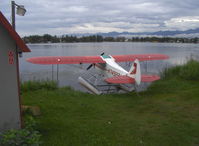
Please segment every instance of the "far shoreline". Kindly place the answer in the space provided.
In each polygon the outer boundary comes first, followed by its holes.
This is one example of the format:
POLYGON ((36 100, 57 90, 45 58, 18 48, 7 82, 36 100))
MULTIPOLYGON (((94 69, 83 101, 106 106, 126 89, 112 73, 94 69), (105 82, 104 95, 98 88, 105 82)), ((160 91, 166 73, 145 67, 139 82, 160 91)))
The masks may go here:
POLYGON ((81 37, 64 35, 60 36, 54 36, 47 34, 43 34, 45 35, 32 35, 23 37, 24 42, 28 44, 43 43, 43 44, 54 43, 90 43, 109 42, 141 42, 160 43, 191 43, 198 44, 199 42, 199 37, 190 38, 180 37, 152 37, 154 36, 148 37, 125 37, 121 36, 117 37, 110 37, 112 36, 104 37, 99 35, 83 36, 81 37))

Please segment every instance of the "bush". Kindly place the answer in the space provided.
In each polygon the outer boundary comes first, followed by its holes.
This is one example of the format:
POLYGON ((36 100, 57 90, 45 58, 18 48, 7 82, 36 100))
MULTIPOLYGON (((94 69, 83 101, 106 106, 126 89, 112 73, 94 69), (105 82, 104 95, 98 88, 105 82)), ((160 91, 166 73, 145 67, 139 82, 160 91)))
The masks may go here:
POLYGON ((39 146, 41 144, 40 140, 41 136, 39 132, 35 130, 36 126, 36 121, 32 118, 34 117, 28 116, 27 118, 26 116, 25 127, 24 129, 17 130, 11 129, 13 130, 9 130, 4 133, 0 135, 0 145, 3 146, 39 146))

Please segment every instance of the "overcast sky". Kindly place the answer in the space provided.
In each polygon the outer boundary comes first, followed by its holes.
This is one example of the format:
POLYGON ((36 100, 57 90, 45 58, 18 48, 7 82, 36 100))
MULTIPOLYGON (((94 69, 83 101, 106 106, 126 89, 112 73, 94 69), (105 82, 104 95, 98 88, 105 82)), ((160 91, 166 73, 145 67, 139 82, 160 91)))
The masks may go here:
MULTIPOLYGON (((27 12, 24 17, 20 16, 16 16, 16 29, 22 36, 26 35, 43 34, 62 35, 60 34, 83 33, 110 32, 113 31, 121 32, 125 31, 132 32, 152 32, 162 30, 184 30, 198 28, 199 26, 199 0, 16 0, 15 2, 18 4, 25 5, 27 12)), ((10 21, 10 0, 0 0, 0 9, 7 18, 10 21)))

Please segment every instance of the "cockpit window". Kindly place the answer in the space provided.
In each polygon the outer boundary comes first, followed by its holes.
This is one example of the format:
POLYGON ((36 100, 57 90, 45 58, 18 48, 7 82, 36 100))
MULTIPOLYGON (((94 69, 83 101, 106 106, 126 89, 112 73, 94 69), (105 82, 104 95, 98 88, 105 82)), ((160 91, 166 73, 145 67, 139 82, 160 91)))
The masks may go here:
POLYGON ((101 56, 105 59, 111 58, 111 57, 107 55, 103 55, 101 56))

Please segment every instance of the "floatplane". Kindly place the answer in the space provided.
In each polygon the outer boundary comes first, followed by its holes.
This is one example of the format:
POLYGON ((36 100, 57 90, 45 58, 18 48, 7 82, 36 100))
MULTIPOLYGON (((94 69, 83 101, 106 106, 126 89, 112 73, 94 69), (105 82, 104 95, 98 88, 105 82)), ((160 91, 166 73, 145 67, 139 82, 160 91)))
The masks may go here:
MULTIPOLYGON (((107 55, 104 53, 100 54, 102 55, 96 56, 54 56, 36 57, 28 58, 27 61, 34 64, 48 65, 61 64, 90 64, 87 68, 88 71, 91 67, 94 67, 98 69, 97 72, 104 75, 102 76, 101 76, 106 84, 106 86, 117 86, 117 89, 128 91, 132 91, 133 89, 132 87, 130 88, 122 85, 129 84, 138 86, 143 82, 152 82, 160 79, 160 76, 156 75, 153 75, 141 74, 140 61, 162 60, 170 58, 166 55, 162 54, 144 54, 122 55, 107 55), (132 64, 129 71, 126 70, 117 63, 119 62, 132 62, 132 64)), ((92 92, 96 94, 102 94, 103 92, 98 89, 96 83, 94 86, 93 82, 89 82, 89 80, 79 76, 78 80, 80 84, 81 84, 92 92)))

